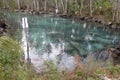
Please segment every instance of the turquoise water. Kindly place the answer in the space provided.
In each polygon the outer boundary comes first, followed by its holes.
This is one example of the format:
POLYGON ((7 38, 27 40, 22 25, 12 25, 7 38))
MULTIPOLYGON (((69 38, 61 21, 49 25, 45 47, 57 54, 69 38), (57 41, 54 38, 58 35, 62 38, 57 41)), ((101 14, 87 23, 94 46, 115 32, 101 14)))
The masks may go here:
POLYGON ((35 47, 39 55, 39 52, 44 51, 50 52, 51 47, 50 44, 52 43, 56 45, 56 47, 59 45, 61 45, 62 50, 66 53, 72 55, 76 53, 80 55, 84 56, 90 52, 92 52, 99 51, 99 50, 107 48, 112 47, 117 44, 118 44, 118 41, 120 41, 120 32, 118 31, 113 31, 109 29, 105 28, 101 25, 93 23, 83 22, 85 21, 79 21, 71 19, 66 19, 51 15, 45 14, 47 15, 41 14, 43 15, 28 15, 20 13, 7 13, 7 18, 12 19, 16 22, 16 23, 21 24, 21 18, 26 16, 28 18, 29 28, 29 41, 30 45, 35 47))

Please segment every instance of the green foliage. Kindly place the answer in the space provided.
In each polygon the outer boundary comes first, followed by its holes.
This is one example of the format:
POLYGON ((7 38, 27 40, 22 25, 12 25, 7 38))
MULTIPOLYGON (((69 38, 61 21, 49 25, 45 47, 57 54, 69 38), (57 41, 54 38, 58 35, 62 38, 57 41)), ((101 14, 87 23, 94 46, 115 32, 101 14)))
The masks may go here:
POLYGON ((8 80, 8 79, 12 80, 10 79, 15 80, 13 79, 17 76, 16 72, 18 69, 20 63, 20 59, 22 51, 18 43, 12 39, 8 37, 4 36, 2 37, 0 37, 0 73, 1 71, 0 76, 0 80, 8 80))
POLYGON ((26 63, 21 62, 24 60, 21 60, 22 52, 21 48, 19 44, 19 43, 12 39, 8 37, 4 36, 2 37, 0 37, 0 80, 37 80, 36 77, 35 71, 32 69, 35 69, 31 66, 33 65, 29 65, 29 69, 27 66, 26 68, 26 63))
POLYGON ((4 13, 0 11, 0 18, 1 20, 4 16, 4 13))
POLYGON ((0 0, 0 8, 2 4, 2 3, 0 0))
POLYGON ((119 77, 120 73, 120 66, 118 64, 117 66, 109 65, 106 69, 106 74, 111 75, 113 77, 119 77))
MULTIPOLYGON (((112 5, 113 5, 111 1, 107 0, 96 0, 98 1, 94 2, 94 13, 97 14, 105 15, 109 13, 113 13, 112 12, 112 5)), ((108 14, 110 15, 112 14, 108 14)))
POLYGON ((20 58, 21 52, 19 44, 10 38, 3 36, 5 37, 0 37, 0 61, 2 66, 8 65, 12 65, 16 63, 17 64, 19 63, 15 62, 20 60, 20 58))
POLYGON ((75 4, 72 4, 71 9, 71 11, 75 13, 77 11, 79 11, 80 7, 81 6, 77 3, 73 3, 75 4))
MULTIPOLYGON (((32 69, 34 69, 32 65, 29 65, 29 68, 26 67, 26 64, 22 65, 24 66, 19 67, 18 71, 17 69, 16 72, 17 76, 16 76, 15 80, 38 80, 37 77, 37 76, 34 70, 32 69)), ((39 78, 39 80, 40 80, 40 79, 39 78)))
MULTIPOLYGON (((63 8, 63 6, 64 8, 67 4, 67 10, 69 13, 73 13, 75 15, 79 15, 79 14, 82 16, 89 16, 90 10, 90 0, 83 0, 83 4, 82 2, 83 7, 81 14, 80 14, 81 4, 81 0, 67 0, 67 3, 66 0, 57 0, 57 2, 58 8, 60 13, 64 13, 63 8), (63 1, 64 6, 62 4, 63 1)), ((102 15, 106 18, 104 19, 108 19, 110 22, 112 19, 113 13, 114 13, 113 9, 114 3, 116 1, 108 0, 92 0, 92 4, 91 2, 93 12, 92 13, 93 16, 100 15, 102 15)), ((17 0, 1 0, 0 3, 0 7, 3 7, 1 8, 5 7, 11 9, 17 9, 18 5, 17 0)), ((19 0, 20 2, 20 6, 22 10, 23 8, 26 9, 33 10, 33 7, 32 5, 35 3, 33 0, 19 0)), ((55 10, 56 5, 55 0, 47 0, 47 11, 51 11, 54 12, 55 10)), ((42 10, 43 11, 45 6, 44 4, 45 0, 34 0, 38 3, 39 3, 39 8, 40 8, 39 10, 42 10)), ((34 7, 34 9, 35 10, 37 10, 36 7, 34 7)), ((35 5, 35 6, 37 6, 37 4, 35 5)))
POLYGON ((102 79, 95 77, 97 78, 89 77, 88 76, 87 80, 104 80, 102 79))
POLYGON ((64 76, 63 78, 64 75, 60 72, 58 71, 56 66, 54 65, 52 61, 48 62, 45 63, 45 64, 47 67, 47 71, 43 73, 45 74, 39 78, 43 79, 41 80, 63 80, 64 76))
POLYGON ((16 5, 15 0, 11 0, 8 2, 8 6, 9 5, 11 9, 16 9, 17 7, 17 3, 16 5))

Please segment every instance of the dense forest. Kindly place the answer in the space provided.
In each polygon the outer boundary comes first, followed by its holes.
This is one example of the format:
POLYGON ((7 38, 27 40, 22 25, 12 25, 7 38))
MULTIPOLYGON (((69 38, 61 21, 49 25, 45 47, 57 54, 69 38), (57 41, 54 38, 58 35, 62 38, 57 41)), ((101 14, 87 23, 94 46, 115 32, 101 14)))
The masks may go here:
POLYGON ((6 0, 1 0, 0 3, 0 7, 2 8, 16 10, 14 9, 21 10, 19 9, 26 10, 33 12, 31 11, 37 11, 37 12, 41 11, 48 12, 55 12, 55 10, 58 10, 57 13, 70 14, 78 15, 83 16, 100 16, 99 18, 101 17, 105 19, 106 18, 110 21, 120 22, 120 0, 8 0, 10 1, 6 0))

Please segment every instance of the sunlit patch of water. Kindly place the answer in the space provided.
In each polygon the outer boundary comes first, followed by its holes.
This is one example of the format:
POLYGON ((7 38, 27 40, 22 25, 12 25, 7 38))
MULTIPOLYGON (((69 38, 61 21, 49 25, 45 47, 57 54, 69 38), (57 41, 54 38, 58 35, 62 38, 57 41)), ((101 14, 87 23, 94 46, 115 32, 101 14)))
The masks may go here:
POLYGON ((50 52, 46 51, 43 51, 39 52, 39 56, 37 50, 36 49, 31 47, 30 50, 30 56, 31 62, 34 66, 36 68, 37 72, 44 71, 45 70, 45 66, 44 62, 45 62, 48 61, 46 62, 52 61, 56 67, 57 68, 59 69, 57 70, 63 70, 61 71, 66 70, 71 71, 75 68, 76 64, 74 57, 69 55, 68 54, 64 52, 64 43, 62 44, 58 44, 58 45, 51 43, 50 44, 51 49, 50 52))

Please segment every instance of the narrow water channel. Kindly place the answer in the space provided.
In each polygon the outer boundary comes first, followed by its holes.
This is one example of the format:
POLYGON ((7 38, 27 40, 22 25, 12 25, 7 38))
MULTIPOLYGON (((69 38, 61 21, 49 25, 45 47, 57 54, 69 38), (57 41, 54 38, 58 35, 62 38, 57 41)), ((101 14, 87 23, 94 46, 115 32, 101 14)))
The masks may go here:
MULTIPOLYGON (((17 23, 21 25, 22 16, 23 17, 27 17, 28 19, 29 29, 28 27, 29 35, 28 39, 29 45, 29 50, 31 61, 35 66, 37 69, 41 67, 42 68, 41 64, 42 65, 43 65, 45 60, 50 61, 48 60, 53 60, 54 64, 59 66, 60 69, 66 69, 70 70, 74 69, 75 64, 73 55, 75 54, 79 54, 80 56, 85 57, 91 52, 96 52, 96 51, 115 46, 120 40, 120 32, 118 31, 113 31, 107 28, 106 28, 99 24, 85 22, 83 21, 79 21, 71 19, 66 19, 51 15, 46 14, 38 15, 28 15, 20 13, 7 13, 6 15, 8 19, 12 19, 17 23)), ((41 70, 40 68, 39 70, 41 70)), ((22 26, 21 27, 22 29, 22 26)))

